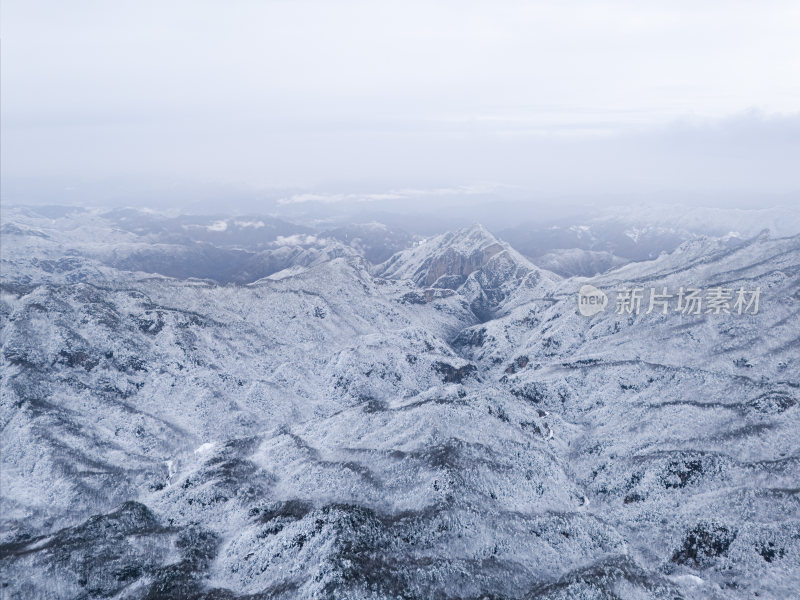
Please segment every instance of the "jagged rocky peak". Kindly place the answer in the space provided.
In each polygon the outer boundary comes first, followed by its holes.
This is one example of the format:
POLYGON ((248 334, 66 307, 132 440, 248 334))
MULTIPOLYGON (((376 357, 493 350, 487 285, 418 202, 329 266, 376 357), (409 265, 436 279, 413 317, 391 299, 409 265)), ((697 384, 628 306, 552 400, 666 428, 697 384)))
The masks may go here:
POLYGON ((377 267, 377 274, 385 277, 403 279, 411 279, 421 286, 447 287, 454 290, 461 285, 470 274, 481 268, 493 257, 502 252, 511 250, 506 244, 498 240, 481 225, 477 224, 470 227, 447 233, 425 240, 406 250, 399 252, 377 267))
POLYGON ((541 299, 552 291, 560 278, 555 274, 537 267, 506 243, 497 239, 481 225, 474 226, 434 237, 396 254, 386 262, 376 268, 376 274, 386 278, 411 280, 421 287, 453 290, 467 300, 474 315, 482 321, 494 318, 520 304, 541 299))

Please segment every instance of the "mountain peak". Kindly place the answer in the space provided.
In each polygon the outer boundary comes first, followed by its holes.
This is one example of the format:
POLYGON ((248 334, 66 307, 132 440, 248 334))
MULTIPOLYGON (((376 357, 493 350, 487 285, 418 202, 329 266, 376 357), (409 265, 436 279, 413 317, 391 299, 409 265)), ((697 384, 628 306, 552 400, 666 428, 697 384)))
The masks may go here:
POLYGON ((477 250, 482 250, 495 244, 502 245, 493 234, 490 233, 483 225, 476 223, 471 226, 447 233, 434 239, 439 240, 441 245, 449 247, 458 252, 473 252, 477 250))
MULTIPOLYGON (((384 277, 400 279, 411 279, 419 285, 431 286, 445 276, 461 283, 468 275, 482 267, 489 259, 508 248, 481 225, 477 224, 470 227, 442 234, 422 241, 412 247, 396 254, 376 269, 377 274, 384 277)), ((450 282, 445 287, 453 287, 450 282)))

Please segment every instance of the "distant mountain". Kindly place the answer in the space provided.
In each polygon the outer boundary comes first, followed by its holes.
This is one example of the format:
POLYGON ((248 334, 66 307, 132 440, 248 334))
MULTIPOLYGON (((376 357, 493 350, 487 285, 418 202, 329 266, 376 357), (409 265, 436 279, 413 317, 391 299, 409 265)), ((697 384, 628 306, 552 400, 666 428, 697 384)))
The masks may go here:
POLYGON ((522 253, 536 262, 554 251, 569 251, 580 250, 606 253, 611 256, 625 260, 640 261, 656 258, 660 253, 673 251, 684 241, 698 237, 701 233, 685 231, 653 225, 632 225, 627 222, 616 220, 588 220, 584 222, 563 221, 544 225, 524 225, 500 231, 499 234, 522 253))
POLYGON ((576 276, 591 276, 599 274, 628 263, 629 261, 606 251, 598 251, 584 250, 577 248, 570 248, 551 251, 536 258, 537 265, 565 277, 576 276))
MULTIPOLYGON (((292 267, 305 267, 338 257, 360 255, 360 249, 335 239, 316 235, 312 229, 269 218, 171 217, 133 209, 85 212, 67 211, 56 213, 52 210, 46 212, 57 216, 52 219, 39 213, 39 209, 11 209, 6 211, 11 221, 4 223, 3 235, 10 236, 8 241, 21 240, 21 262, 38 261, 52 256, 54 265, 68 266, 63 260, 65 254, 69 255, 73 267, 78 263, 100 265, 124 272, 138 272, 182 279, 204 279, 223 284, 247 284, 292 267), (36 252, 31 253, 33 235, 39 238, 35 244, 36 252)), ((18 244, 11 243, 8 248, 13 252, 18 244)))
POLYGON ((319 237, 337 240, 354 248, 370 262, 376 264, 383 262, 396 253, 412 245, 416 238, 401 229, 391 228, 384 224, 376 222, 368 223, 354 224, 323 231, 319 237))
POLYGON ((800 212, 791 207, 747 210, 719 209, 681 205, 643 205, 587 210, 582 214, 571 218, 557 218, 536 222, 525 222, 498 231, 498 235, 536 264, 565 276, 579 275, 592 276, 630 261, 641 261, 655 259, 663 252, 672 253, 684 242, 704 237, 751 238, 766 228, 779 236, 796 234, 800 229, 800 212))
POLYGON ((247 215, 235 217, 220 215, 178 215, 174 216, 136 209, 114 209, 100 212, 99 216, 119 229, 144 237, 152 242, 172 244, 179 243, 200 243, 211 244, 218 247, 245 250, 257 250, 266 248, 280 238, 301 235, 314 235, 315 229, 264 215, 247 215))

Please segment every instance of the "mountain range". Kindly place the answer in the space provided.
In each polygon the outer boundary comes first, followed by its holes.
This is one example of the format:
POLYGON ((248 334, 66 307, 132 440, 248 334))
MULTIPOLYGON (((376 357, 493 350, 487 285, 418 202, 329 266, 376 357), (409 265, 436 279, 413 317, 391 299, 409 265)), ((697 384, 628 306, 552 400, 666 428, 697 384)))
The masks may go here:
POLYGON ((7 598, 363 599, 786 598, 800 595, 800 235, 765 231, 752 235, 679 235, 657 253, 620 255, 619 248, 541 243, 525 254, 479 225, 424 238, 372 222, 322 229, 261 217, 167 218, 140 211, 102 212, 20 208, 4 211, 2 229, 2 518, 0 591, 7 598), (758 310, 689 313, 670 310, 619 311, 620 289, 760 291, 758 310), (608 307, 589 318, 578 313, 578 290, 588 284, 610 296, 608 307))

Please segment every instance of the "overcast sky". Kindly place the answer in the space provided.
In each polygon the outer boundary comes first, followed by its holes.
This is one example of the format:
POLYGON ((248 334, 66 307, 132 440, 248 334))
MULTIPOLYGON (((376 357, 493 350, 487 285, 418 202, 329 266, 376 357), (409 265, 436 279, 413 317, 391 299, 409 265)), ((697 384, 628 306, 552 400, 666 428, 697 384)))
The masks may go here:
POLYGON ((34 190, 110 189, 128 184, 161 190, 167 202, 174 186, 250 189, 296 188, 282 202, 331 201, 352 194, 380 195, 405 190, 523 190, 531 195, 704 193, 711 194, 792 194, 800 189, 800 6, 796 0, 621 1, 349 2, 290 0, 260 1, 150 1, 4 0, 2 4, 2 165, 3 199, 23 201, 34 190))

